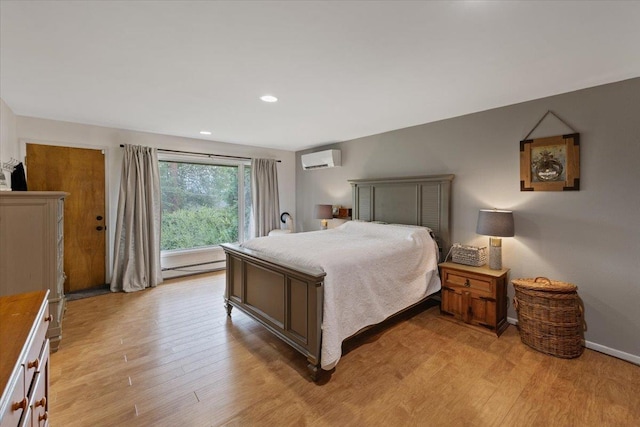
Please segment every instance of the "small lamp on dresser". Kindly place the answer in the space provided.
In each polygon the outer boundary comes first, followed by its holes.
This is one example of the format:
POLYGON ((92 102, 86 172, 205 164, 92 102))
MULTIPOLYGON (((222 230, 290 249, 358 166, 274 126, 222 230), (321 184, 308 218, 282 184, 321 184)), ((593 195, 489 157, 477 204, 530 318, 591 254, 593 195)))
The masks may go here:
POLYGON ((496 270, 502 270, 502 258, 501 249, 502 241, 501 237, 514 237, 514 223, 512 211, 500 210, 495 209, 491 210, 482 209, 479 213, 476 233, 483 235, 490 236, 489 268, 496 270))
POLYGON ((320 204, 315 206, 315 215, 316 219, 321 219, 321 229, 326 230, 328 226, 328 220, 333 218, 333 205, 324 205, 320 204))

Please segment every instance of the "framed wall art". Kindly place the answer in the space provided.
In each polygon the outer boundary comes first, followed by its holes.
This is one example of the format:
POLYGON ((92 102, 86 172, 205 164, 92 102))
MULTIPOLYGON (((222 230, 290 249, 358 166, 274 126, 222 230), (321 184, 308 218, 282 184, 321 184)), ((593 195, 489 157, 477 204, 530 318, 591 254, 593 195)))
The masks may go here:
POLYGON ((578 133, 534 139, 526 139, 520 142, 520 185, 521 191, 578 191, 580 187, 580 171, 579 152, 580 146, 578 133))

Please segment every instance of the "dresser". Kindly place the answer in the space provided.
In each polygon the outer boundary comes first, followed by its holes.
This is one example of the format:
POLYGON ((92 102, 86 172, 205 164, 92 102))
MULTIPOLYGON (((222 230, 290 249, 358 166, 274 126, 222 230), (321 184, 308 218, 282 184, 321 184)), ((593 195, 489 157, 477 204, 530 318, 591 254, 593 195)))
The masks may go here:
POLYGON ((449 262, 439 264, 442 283, 441 306, 441 313, 463 324, 486 332, 490 332, 498 336, 508 327, 507 316, 507 283, 508 269, 492 270, 485 266, 481 267, 475 267, 449 262))
POLYGON ((66 278, 64 271, 64 200, 68 193, 47 191, 14 191, 0 193, 0 296, 10 295, 39 290, 48 290, 49 309, 53 319, 48 326, 47 336, 50 340, 52 352, 57 350, 62 336, 62 321, 65 308, 64 283, 66 278))
POLYGON ((32 426, 43 427, 48 426, 49 358, 49 341, 46 336, 52 317, 49 313, 48 290, 44 290, 15 295, 0 297, 0 341, 2 348, 0 355, 0 389, 3 393, 0 397, 0 427, 32 426))

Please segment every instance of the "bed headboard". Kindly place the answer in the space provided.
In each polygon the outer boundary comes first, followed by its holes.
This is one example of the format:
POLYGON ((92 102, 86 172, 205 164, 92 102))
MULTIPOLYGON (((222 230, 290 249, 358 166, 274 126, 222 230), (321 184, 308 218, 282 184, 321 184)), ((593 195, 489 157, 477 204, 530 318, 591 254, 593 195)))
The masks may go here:
POLYGON ((450 215, 451 197, 451 185, 454 175, 439 175, 410 177, 348 180, 352 187, 353 219, 368 221, 381 221, 389 223, 395 223, 426 226, 432 229, 441 252, 441 259, 447 254, 451 245, 450 215))

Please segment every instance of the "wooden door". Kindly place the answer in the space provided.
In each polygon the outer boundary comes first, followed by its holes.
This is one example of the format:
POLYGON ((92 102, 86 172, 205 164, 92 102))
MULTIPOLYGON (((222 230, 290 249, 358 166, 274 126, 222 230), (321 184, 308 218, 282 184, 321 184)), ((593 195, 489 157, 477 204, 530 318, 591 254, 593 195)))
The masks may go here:
POLYGON ((71 292, 105 285, 105 241, 106 237, 105 202, 105 163, 103 150, 65 147, 27 143, 27 190, 52 191, 65 191, 71 194, 65 199, 64 224, 64 270, 67 276, 65 284, 65 292, 71 292))

